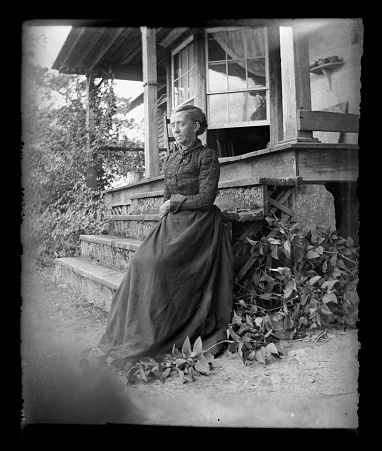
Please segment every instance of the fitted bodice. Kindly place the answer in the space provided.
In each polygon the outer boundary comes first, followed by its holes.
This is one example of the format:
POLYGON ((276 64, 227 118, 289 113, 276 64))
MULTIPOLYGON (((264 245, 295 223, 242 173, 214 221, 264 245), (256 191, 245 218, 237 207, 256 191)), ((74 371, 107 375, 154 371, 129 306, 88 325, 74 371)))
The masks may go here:
POLYGON ((197 145, 190 149, 185 151, 179 150, 167 157, 165 162, 164 201, 171 199, 171 203, 180 202, 176 209, 184 210, 203 209, 210 207, 214 202, 216 196, 220 172, 219 164, 216 151, 205 146, 198 140, 197 145))

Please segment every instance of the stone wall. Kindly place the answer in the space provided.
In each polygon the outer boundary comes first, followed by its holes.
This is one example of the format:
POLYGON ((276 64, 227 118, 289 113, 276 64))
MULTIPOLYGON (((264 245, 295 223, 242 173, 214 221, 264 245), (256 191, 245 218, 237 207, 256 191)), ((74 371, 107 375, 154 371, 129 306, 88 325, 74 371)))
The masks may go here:
POLYGON ((303 231, 306 232, 310 230, 314 231, 317 225, 324 228, 332 227, 331 228, 335 229, 336 225, 334 199, 332 194, 326 189, 324 185, 316 184, 304 184, 296 187, 296 203, 295 207, 296 215, 296 220, 300 225, 303 231))

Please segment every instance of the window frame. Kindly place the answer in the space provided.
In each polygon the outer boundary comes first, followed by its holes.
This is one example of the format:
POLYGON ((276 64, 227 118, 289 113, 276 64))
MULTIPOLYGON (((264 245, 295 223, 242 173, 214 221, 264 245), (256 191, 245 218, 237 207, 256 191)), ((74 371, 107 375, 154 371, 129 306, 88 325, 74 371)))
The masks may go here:
MULTIPOLYGON (((171 52, 171 104, 173 109, 179 106, 187 104, 194 101, 195 97, 195 94, 189 98, 184 101, 179 103, 180 104, 175 105, 175 91, 174 87, 175 81, 174 56, 189 45, 194 40, 194 36, 191 35, 175 48, 171 52)), ((191 70, 196 68, 196 63, 195 52, 194 54, 194 66, 190 69, 188 69, 187 73, 191 72, 191 70)), ((194 46, 194 53, 195 51, 195 44, 194 46)), ((190 88, 190 86, 187 87, 190 88)))
MULTIPOLYGON (((225 27, 205 28, 205 70, 206 76, 205 80, 206 86, 206 101, 208 122, 209 124, 208 129, 215 129, 249 127, 270 125, 270 105, 269 82, 269 63, 268 40, 268 27, 255 27, 244 26, 240 27, 225 27), (208 33, 214 33, 224 31, 237 31, 257 28, 262 28, 264 31, 264 36, 265 40, 264 47, 265 69, 265 86, 258 88, 251 88, 231 89, 216 91, 209 91, 209 69, 208 40, 208 33), (222 94, 254 92, 255 91, 265 91, 266 107, 266 119, 261 120, 233 122, 215 123, 211 123, 210 116, 210 107, 209 98, 213 95, 222 94)), ((227 101, 227 117, 229 117, 229 106, 227 101)), ((248 59, 245 54, 245 58, 246 69, 248 59)), ((227 64, 227 59, 225 61, 227 64)))

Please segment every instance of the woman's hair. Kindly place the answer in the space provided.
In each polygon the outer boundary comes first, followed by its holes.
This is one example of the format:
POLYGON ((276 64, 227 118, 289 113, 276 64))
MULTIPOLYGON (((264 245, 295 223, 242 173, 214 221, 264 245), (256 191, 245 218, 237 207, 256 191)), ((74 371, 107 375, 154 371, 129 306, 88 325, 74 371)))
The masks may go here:
POLYGON ((195 106, 191 105, 187 104, 189 105, 185 105, 177 107, 173 112, 173 114, 178 112, 185 111, 193 122, 197 122, 201 125, 200 126, 196 133, 197 136, 202 134, 203 133, 204 133, 208 126, 206 117, 202 110, 199 108, 195 106))

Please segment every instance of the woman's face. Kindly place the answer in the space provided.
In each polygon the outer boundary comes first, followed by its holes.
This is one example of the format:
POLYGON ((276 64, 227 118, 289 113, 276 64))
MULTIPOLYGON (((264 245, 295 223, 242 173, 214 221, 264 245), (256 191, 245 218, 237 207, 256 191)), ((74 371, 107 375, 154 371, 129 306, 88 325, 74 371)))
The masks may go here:
POLYGON ((173 135, 177 143, 182 148, 187 148, 195 142, 196 138, 196 133, 200 126, 199 122, 193 122, 185 111, 181 111, 172 115, 171 120, 170 127, 171 125, 173 135))

